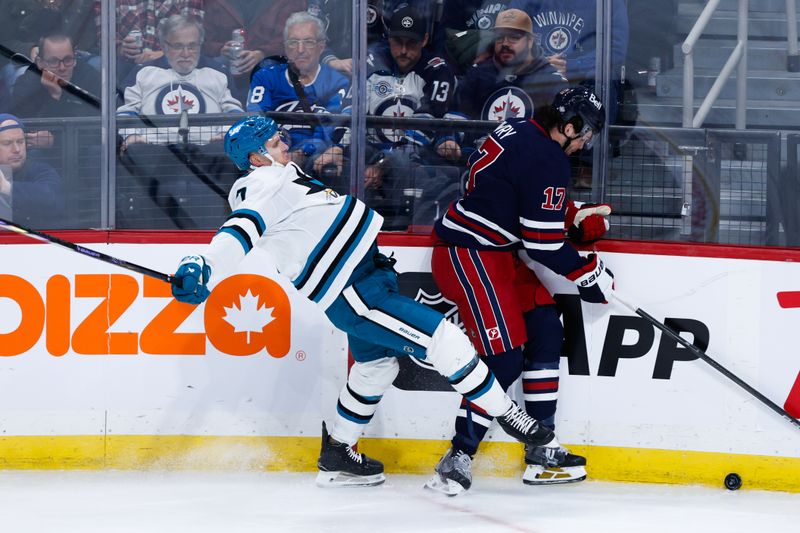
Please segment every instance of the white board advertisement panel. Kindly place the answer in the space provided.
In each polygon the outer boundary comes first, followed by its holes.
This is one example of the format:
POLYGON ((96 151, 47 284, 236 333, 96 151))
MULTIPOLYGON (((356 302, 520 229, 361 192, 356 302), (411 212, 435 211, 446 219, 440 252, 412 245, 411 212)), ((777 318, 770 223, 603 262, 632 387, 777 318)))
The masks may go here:
MULTIPOLYGON (((5 435, 81 435, 116 434, 171 435, 317 436, 322 418, 331 419, 347 365, 346 340, 314 305, 296 296, 291 285, 277 275, 268 258, 253 253, 244 261, 238 274, 220 282, 206 303, 194 309, 172 301, 166 284, 48 245, 4 245, 0 293, 0 422, 5 435)), ((542 271, 541 275, 564 303, 580 313, 566 318, 571 332, 579 331, 584 340, 562 363, 558 426, 561 440, 575 444, 709 451, 800 457, 800 442, 791 426, 703 362, 690 359, 689 354, 618 303, 603 305, 581 304, 571 283, 542 271)), ((800 360, 794 352, 800 309, 779 306, 777 294, 793 291, 799 265, 788 262, 616 253, 602 254, 616 278, 617 292, 660 320, 674 319, 707 344, 707 353, 781 406, 791 394, 800 369, 800 360)), ((449 439, 458 400, 456 393, 428 390, 424 369, 406 371, 406 384, 389 390, 365 435, 386 438, 449 439)), ((184 254, 202 252, 202 246, 179 244, 98 244, 94 249, 169 273, 184 254)), ((386 246, 383 251, 395 254, 402 290, 430 303, 437 295, 415 289, 416 280, 429 277, 429 247, 386 246)), ((507 439, 497 430, 491 438, 507 439)))

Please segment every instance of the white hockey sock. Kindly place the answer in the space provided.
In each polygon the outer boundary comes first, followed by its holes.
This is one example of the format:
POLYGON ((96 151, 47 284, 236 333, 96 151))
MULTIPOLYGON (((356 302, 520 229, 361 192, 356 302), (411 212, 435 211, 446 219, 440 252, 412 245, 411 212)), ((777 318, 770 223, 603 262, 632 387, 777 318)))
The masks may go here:
POLYGON ((426 360, 442 375, 446 377, 455 390, 493 417, 499 416, 505 413, 512 403, 486 364, 478 358, 472 345, 468 338, 457 326, 443 319, 432 336, 426 354, 426 360))
POLYGON ((476 357, 463 368, 451 376, 446 377, 455 390, 494 418, 507 412, 512 403, 510 399, 495 378, 488 366, 476 357))
POLYGON ((375 361, 354 364, 348 377, 348 381, 341 390, 337 404, 337 417, 330 434, 333 439, 353 446, 358 440, 366 426, 371 420, 384 393, 398 375, 399 365, 395 358, 384 358, 375 361))

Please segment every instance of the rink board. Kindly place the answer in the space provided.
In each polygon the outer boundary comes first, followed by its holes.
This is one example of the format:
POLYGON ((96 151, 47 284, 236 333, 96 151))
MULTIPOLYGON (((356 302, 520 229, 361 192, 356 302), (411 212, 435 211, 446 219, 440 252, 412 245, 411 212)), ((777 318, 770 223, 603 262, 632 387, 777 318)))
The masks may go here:
MULTIPOLYGON (((347 368, 346 340, 311 303, 297 297, 263 257, 251 253, 238 274, 219 283, 207 304, 194 308, 172 301, 167 285, 47 244, 3 244, 0 284, 0 468, 238 468, 306 470, 315 468, 320 421, 332 418, 347 368)), ((800 491, 800 432, 701 361, 687 361, 678 347, 643 327, 640 319, 621 305, 578 304, 586 348, 562 360, 558 429, 560 439, 588 457, 593 478, 641 481, 719 483, 726 472, 738 471, 750 487, 800 491)), ((608 242, 600 250, 616 276, 618 292, 660 320, 677 318, 708 337, 707 353, 783 407, 797 405, 800 358, 795 350, 800 308, 796 308, 800 253, 792 251, 679 246, 608 242)), ((458 399, 456 393, 437 390, 434 377, 419 369, 421 389, 391 388, 362 440, 362 450, 376 455, 394 472, 428 472, 446 448, 458 399)), ((381 249, 396 256, 401 277, 418 299, 437 302, 428 286, 430 249, 424 240, 384 235, 381 249), (416 279, 424 290, 414 293, 416 279)), ((89 243, 97 250, 170 273, 181 256, 202 251, 202 244, 185 244, 175 235, 161 243, 89 243)), ((493 429, 476 463, 476 471, 512 475, 522 471, 520 446, 493 429)), ((555 292, 575 304, 574 288, 562 279, 542 273, 555 292)))

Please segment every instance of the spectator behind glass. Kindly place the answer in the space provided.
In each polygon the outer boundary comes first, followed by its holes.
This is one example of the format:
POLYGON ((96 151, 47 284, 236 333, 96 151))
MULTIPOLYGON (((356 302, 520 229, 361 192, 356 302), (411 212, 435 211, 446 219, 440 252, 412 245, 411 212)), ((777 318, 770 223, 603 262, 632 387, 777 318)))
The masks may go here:
MULTIPOLYGON (((349 0, 308 0, 308 11, 323 20, 328 38, 328 46, 322 54, 322 63, 326 64, 348 76, 352 76, 352 11, 353 3, 349 0)), ((402 7, 409 5, 428 21, 434 21, 434 9, 437 3, 433 0, 368 0, 366 17, 367 33, 367 43, 371 45, 388 40, 388 22, 391 18, 393 12, 402 7)))
MULTIPOLYGON (((117 26, 116 30, 118 55, 125 60, 140 64, 155 60, 163 56, 163 50, 157 35, 157 28, 159 21, 174 15, 181 15, 202 19, 204 14, 203 7, 203 0, 116 0, 116 16, 117 26), (137 30, 141 33, 141 43, 130 33, 137 30)), ((95 8, 98 22, 97 31, 99 36, 100 28, 100 2, 95 2, 95 8)))
POLYGON ((352 2, 348 0, 308 0, 308 12, 322 20, 327 38, 327 45, 321 55, 321 63, 325 64, 349 77, 352 73, 352 2))
POLYGON ((487 0, 443 0, 440 22, 436 26, 432 47, 434 53, 447 59, 459 75, 463 74, 470 66, 492 56, 493 36, 492 32, 497 14, 508 7, 510 0, 497 1, 487 0))
MULTIPOLYGON (((56 33, 60 33, 70 36, 75 47, 81 50, 79 54, 84 56, 98 53, 98 41, 94 26, 95 22, 92 7, 94 0, 16 0, 0 3, 0 44, 14 52, 35 60, 39 52, 39 40, 41 36, 56 33)), ((20 63, 8 63, 6 56, 0 56, 0 74, 9 92, 13 90, 14 83, 25 71, 27 67, 20 63)))
MULTIPOLYGON (((367 114, 389 117, 439 118, 457 118, 451 112, 456 84, 453 72, 444 59, 433 55, 424 48, 428 41, 428 21, 410 6, 405 6, 394 12, 389 28, 389 44, 377 43, 370 48, 367 61, 367 87, 371 87, 366 96, 367 114)), ((404 229, 400 210, 405 209, 404 190, 430 188, 443 188, 447 185, 438 181, 448 179, 447 175, 429 175, 428 170, 432 167, 449 166, 461 158, 461 149, 453 131, 429 128, 410 129, 399 128, 369 128, 366 133, 367 147, 366 151, 365 188, 367 202, 387 218, 385 229, 404 229)))
POLYGON ((368 0, 366 21, 367 25, 367 43, 371 45, 388 39, 390 31, 390 22, 393 18, 395 12, 402 8, 409 7, 413 8, 425 22, 425 30, 430 36, 435 14, 436 0, 368 0))
POLYGON ((20 224, 42 229, 60 227, 64 213, 62 181, 56 170, 46 164, 36 161, 28 160, 24 128, 22 121, 11 114, 0 114, 0 212, 4 218, 9 218, 20 224))
MULTIPOLYGON (((549 104, 560 90, 567 87, 567 81, 545 58, 535 57, 534 41, 531 19, 526 13, 517 9, 509 9, 498 14, 492 33, 494 37, 494 48, 493 55, 470 68, 458 90, 459 111, 463 112, 469 119, 501 121, 516 117, 533 118, 535 108, 549 104)), ((474 142, 475 147, 480 146, 485 136, 474 142)))
POLYGON ((288 18, 292 13, 306 10, 306 0, 206 0, 205 7, 208 21, 207 36, 203 50, 205 54, 211 57, 220 57, 233 61, 231 66, 236 76, 236 84, 244 87, 245 93, 249 84, 251 73, 265 57, 283 54, 282 31, 288 18), (231 57, 232 33, 238 29, 245 29, 244 47, 235 59, 231 57))
MULTIPOLYGON (((543 51, 543 55, 567 78, 572 85, 589 80, 594 81, 596 74, 597 4, 586 0, 511 0, 511 6, 525 11, 533 20, 533 32, 537 43, 543 51)), ((611 38, 612 42, 612 79, 619 79, 619 69, 624 63, 628 41, 628 19, 626 6, 624 0, 612 0, 611 38)))
MULTIPOLYGON (((63 88, 67 83, 71 83, 99 98, 101 86, 100 73, 86 63, 78 60, 70 37, 61 33, 52 33, 41 38, 39 46, 40 52, 36 59, 37 66, 42 70, 42 74, 29 70, 17 80, 10 109, 22 118, 51 118, 100 116, 100 107, 78 97, 63 88)), ((53 146, 54 140, 53 134, 48 131, 30 131, 27 135, 30 147, 49 148, 53 146)))
MULTIPOLYGON (((533 32, 541 52, 555 68, 565 76, 571 85, 581 84, 596 92, 595 88, 597 37, 597 3, 585 0, 512 0, 511 6, 526 11, 533 21, 533 32)), ((606 28, 610 23, 611 46, 611 81, 608 98, 607 123, 614 124, 617 120, 620 72, 626 58, 629 31, 627 10, 625 0, 612 0, 612 19, 606 22, 606 28)), ((575 173, 573 187, 587 189, 592 187, 592 152, 585 150, 570 159, 575 173)))
MULTIPOLYGON (((203 26, 199 20, 181 15, 174 15, 161 21, 158 30, 159 41, 165 51, 164 57, 139 69, 124 90, 124 104, 117 109, 118 115, 176 115, 176 119, 184 111, 190 115, 205 113, 242 112, 241 104, 232 96, 228 86, 227 76, 216 68, 212 62, 200 56, 204 33, 203 26)), ((146 133, 141 130, 122 130, 126 136, 122 150, 134 143, 156 142, 160 144, 175 143, 179 141, 178 128, 157 128, 155 132, 146 133)), ((224 134, 224 126, 212 127, 189 127, 188 142, 202 144, 221 139, 224 134)))
MULTIPOLYGON (((248 111, 271 111, 313 113, 340 113, 343 99, 349 86, 349 80, 330 66, 320 64, 320 57, 327 39, 323 22, 317 17, 307 12, 293 13, 287 20, 284 31, 286 55, 289 64, 277 64, 259 70, 253 77, 247 107, 248 111)), ((342 175, 343 147, 332 144, 331 137, 334 128, 316 124, 286 125, 290 133, 292 160, 307 172, 312 170, 319 175, 324 165, 332 165, 335 169, 334 176, 342 175)))

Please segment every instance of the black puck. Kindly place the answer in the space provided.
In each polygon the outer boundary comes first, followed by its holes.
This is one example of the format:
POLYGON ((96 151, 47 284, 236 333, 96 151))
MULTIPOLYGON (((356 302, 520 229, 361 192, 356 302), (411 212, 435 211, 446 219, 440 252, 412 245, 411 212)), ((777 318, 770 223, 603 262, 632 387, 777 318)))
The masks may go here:
POLYGON ((734 473, 730 473, 725 476, 724 483, 725 487, 729 490, 738 490, 742 485, 742 479, 738 474, 734 473))

